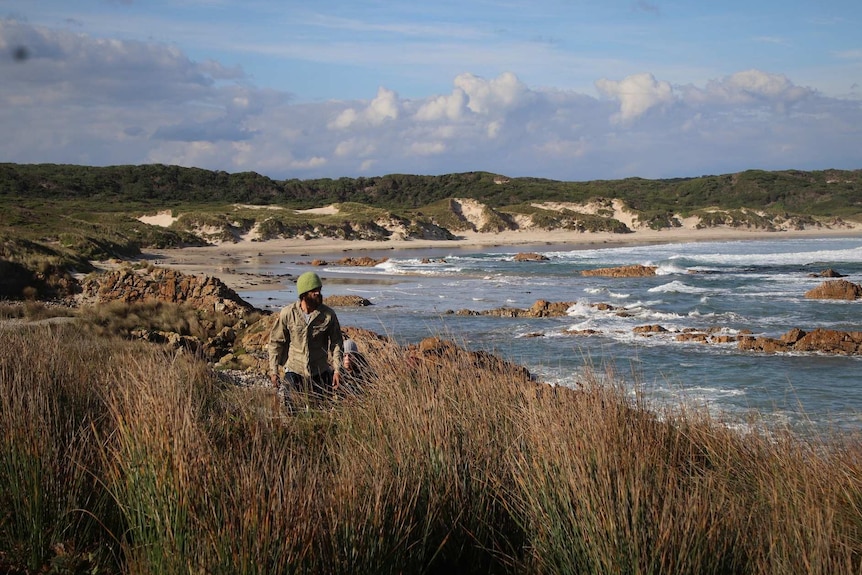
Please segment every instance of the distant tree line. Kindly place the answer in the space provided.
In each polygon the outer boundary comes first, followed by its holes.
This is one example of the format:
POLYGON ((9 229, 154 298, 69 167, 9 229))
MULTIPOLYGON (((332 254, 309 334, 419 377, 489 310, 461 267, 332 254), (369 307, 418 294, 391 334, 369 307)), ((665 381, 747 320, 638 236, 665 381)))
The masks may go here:
POLYGON ((673 213, 684 213, 712 206, 725 209, 752 208, 812 215, 845 217, 862 214, 862 170, 780 171, 750 170, 733 174, 653 180, 640 178, 575 182, 526 177, 512 178, 486 172, 468 172, 434 176, 398 174, 371 177, 274 180, 253 172, 234 173, 156 164, 100 167, 72 165, 2 163, 0 167, 0 198, 18 198, 34 200, 78 200, 167 207, 189 204, 245 203, 255 205, 277 204, 297 208, 314 207, 332 203, 353 202, 389 209, 414 209, 449 198, 470 198, 497 207, 544 201, 581 202, 596 198, 620 198, 632 209, 660 218, 673 213))

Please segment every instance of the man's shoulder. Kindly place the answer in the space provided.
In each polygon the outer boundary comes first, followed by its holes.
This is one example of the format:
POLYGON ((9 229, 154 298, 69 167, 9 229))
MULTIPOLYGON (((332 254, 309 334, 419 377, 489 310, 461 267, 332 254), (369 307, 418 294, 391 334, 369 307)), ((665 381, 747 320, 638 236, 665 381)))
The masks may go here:
POLYGON ((293 302, 281 308, 279 312, 279 316, 285 317, 290 315, 296 312, 299 307, 299 302, 293 302))
POLYGON ((331 307, 325 304, 321 303, 318 308, 318 312, 324 315, 335 318, 337 319, 337 315, 335 310, 331 307))

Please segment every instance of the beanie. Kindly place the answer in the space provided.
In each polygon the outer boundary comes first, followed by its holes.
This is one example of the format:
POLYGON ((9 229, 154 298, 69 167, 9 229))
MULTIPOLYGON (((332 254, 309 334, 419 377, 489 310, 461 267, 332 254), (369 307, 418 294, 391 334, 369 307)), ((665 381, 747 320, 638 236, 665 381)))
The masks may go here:
POLYGON ((303 294, 309 291, 323 287, 322 286, 322 282, 319 276, 313 272, 305 272, 298 277, 297 284, 297 294, 301 296, 303 294))

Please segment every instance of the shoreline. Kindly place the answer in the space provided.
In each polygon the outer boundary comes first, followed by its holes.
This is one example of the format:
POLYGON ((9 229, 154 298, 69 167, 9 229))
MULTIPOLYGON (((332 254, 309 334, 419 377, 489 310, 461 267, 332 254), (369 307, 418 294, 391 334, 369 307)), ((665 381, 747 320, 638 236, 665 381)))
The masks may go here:
MULTIPOLYGON (((495 233, 466 232, 456 240, 342 240, 329 238, 308 240, 297 238, 261 241, 245 240, 208 246, 145 250, 139 259, 152 262, 156 266, 176 269, 185 274, 216 276, 234 291, 244 290, 269 289, 288 280, 287 274, 280 276, 256 273, 260 258, 269 259, 278 258, 339 259, 350 256, 395 257, 402 253, 440 257, 452 251, 481 250, 504 248, 518 252, 547 251, 565 251, 659 244, 717 241, 735 241, 843 237, 862 238, 862 225, 840 229, 824 228, 783 231, 746 230, 727 228, 652 230, 640 230, 625 234, 602 232, 578 232, 566 230, 518 231, 495 233)), ((292 263, 304 261, 294 259, 292 263)))

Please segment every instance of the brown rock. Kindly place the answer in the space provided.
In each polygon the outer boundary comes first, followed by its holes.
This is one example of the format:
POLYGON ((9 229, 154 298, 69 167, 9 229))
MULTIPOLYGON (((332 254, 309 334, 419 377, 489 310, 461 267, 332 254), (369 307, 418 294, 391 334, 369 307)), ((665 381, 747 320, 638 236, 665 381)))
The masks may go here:
POLYGON ((580 275, 587 276, 620 277, 643 277, 655 275, 657 266, 630 265, 632 266, 624 266, 608 268, 602 268, 582 271, 580 275))
POLYGON ((357 258, 347 257, 342 259, 337 262, 339 265, 361 267, 372 267, 381 263, 386 262, 388 258, 375 259, 367 256, 357 258))
POLYGON ((679 342, 688 342, 707 343, 709 342, 708 335, 704 333, 700 332, 688 332, 686 333, 681 333, 676 336, 675 340, 679 342))
POLYGON ((530 252, 523 252, 515 255, 513 260, 518 262, 525 261, 548 261, 549 258, 541 254, 530 252))
POLYGON ((632 331, 637 334, 651 334, 658 333, 667 332, 668 330, 662 326, 657 324, 651 324, 653 325, 636 326, 632 331))
POLYGON ((862 297, 862 286, 845 280, 835 280, 831 281, 827 281, 805 293, 805 297, 811 299, 829 299, 854 300, 862 297))
POLYGON ((354 295, 332 295, 324 298, 324 303, 329 306, 334 307, 363 307, 372 305, 372 302, 365 298, 354 295))
POLYGON ((174 303, 185 303, 197 308, 239 317, 255 310, 253 306, 241 299, 235 291, 229 288, 216 277, 187 275, 172 269, 156 268, 149 270, 133 270, 129 268, 122 268, 82 281, 82 298, 100 303, 114 301, 131 302, 160 301, 174 303))
POLYGON ((862 354, 862 332, 856 331, 843 331, 818 328, 808 333, 796 327, 777 339, 765 337, 740 336, 738 340, 738 349, 748 351, 757 351, 769 353, 794 351, 795 352, 813 352, 844 355, 857 355, 862 354))
POLYGON ((843 355, 854 355, 862 352, 862 332, 850 332, 824 329, 818 328, 806 334, 793 344, 794 351, 809 351, 840 354, 843 355))
POLYGON ((831 269, 826 269, 816 274, 810 274, 810 278, 811 277, 838 278, 845 277, 844 275, 830 268, 831 269))

